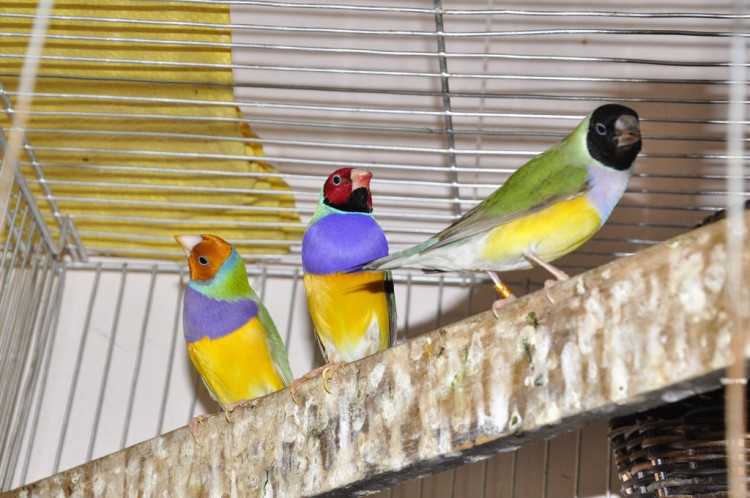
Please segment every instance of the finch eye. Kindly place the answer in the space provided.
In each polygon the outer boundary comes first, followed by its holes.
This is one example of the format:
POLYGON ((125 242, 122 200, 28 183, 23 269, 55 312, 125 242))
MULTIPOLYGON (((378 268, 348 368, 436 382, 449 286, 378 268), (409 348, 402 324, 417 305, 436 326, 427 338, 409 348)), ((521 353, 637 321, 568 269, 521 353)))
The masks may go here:
POLYGON ((199 264, 204 265, 208 265, 209 262, 207 258, 203 256, 199 256, 198 259, 199 264))
POLYGON ((607 134, 607 129, 605 125, 601 123, 596 123, 595 128, 596 131, 599 135, 604 136, 607 134))
POLYGON ((337 175, 335 175, 332 179, 332 183, 335 185, 339 185, 341 182, 341 177, 337 175))

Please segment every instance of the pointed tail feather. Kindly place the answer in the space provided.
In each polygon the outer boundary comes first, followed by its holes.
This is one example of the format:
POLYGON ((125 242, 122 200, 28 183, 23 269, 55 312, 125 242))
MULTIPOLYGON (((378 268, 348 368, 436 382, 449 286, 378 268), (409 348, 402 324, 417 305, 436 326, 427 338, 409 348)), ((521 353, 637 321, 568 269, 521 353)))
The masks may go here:
POLYGON ((430 239, 420 244, 396 253, 367 262, 349 271, 351 272, 362 271, 381 271, 413 267, 412 265, 418 262, 419 258, 423 252, 436 243, 438 239, 430 239))

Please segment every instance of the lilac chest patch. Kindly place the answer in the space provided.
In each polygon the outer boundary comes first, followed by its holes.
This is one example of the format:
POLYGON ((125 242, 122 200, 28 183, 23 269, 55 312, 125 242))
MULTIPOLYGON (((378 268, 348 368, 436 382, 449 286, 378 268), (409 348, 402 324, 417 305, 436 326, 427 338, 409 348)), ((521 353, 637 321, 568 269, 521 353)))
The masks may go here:
POLYGON ((366 262, 388 255, 388 244, 381 228, 371 216, 350 213, 346 214, 333 213, 320 219, 307 229, 303 238, 302 247, 302 260, 304 272, 321 275, 347 271, 366 262))
POLYGON ((183 327, 185 339, 188 343, 195 342, 207 336, 212 339, 220 338, 233 332, 258 315, 258 304, 251 299, 243 299, 235 301, 217 300, 204 295, 188 286, 185 291, 183 313, 183 327))

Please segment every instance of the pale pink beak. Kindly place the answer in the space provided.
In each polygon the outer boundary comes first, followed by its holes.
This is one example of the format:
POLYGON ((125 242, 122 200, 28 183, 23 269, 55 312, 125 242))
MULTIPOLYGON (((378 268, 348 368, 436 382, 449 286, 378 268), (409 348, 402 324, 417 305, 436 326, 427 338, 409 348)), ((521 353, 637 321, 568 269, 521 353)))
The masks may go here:
POLYGON ((192 250, 196 245, 204 240, 201 235, 194 235, 175 235, 174 238, 182 248, 188 258, 191 256, 192 250))
POLYGON ((351 190, 355 190, 362 187, 369 189, 370 181, 373 175, 370 171, 360 168, 354 168, 351 172, 351 177, 353 186, 351 190))

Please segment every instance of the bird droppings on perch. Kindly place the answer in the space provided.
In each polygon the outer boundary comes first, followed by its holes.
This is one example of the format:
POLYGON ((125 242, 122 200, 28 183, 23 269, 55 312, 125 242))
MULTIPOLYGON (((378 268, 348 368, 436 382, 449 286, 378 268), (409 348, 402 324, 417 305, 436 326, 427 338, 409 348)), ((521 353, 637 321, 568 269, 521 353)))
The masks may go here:
MULTIPOLYGON (((203 446, 196 445, 186 427, 2 495, 23 497, 97 494, 103 496, 137 495, 240 496, 351 496, 391 486, 398 482, 513 449, 615 414, 631 412, 720 386, 721 370, 733 360, 727 347, 732 325, 723 291, 726 274, 725 222, 719 222, 562 282, 550 290, 557 304, 550 304, 541 291, 506 305, 498 321, 489 311, 434 331, 347 366, 336 375, 336 389, 328 396, 316 380, 304 382, 299 388, 304 405, 296 407, 285 392, 277 392, 236 410, 230 425, 220 413, 207 418, 203 446), (533 338, 533 347, 524 352, 520 341, 524 332, 533 338), (536 324, 529 323, 529 314, 533 309, 536 324)), ((742 272, 750 275, 750 248, 744 247, 742 272)), ((742 299, 750 300, 746 283, 742 299)))

